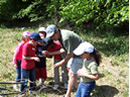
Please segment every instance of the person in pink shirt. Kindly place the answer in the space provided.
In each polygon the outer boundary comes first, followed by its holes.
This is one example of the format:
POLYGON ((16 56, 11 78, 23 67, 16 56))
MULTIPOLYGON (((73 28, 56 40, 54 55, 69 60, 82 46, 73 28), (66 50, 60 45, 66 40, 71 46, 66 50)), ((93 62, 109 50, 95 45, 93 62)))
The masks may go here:
MULTIPOLYGON (((30 32, 26 31, 22 33, 22 40, 17 46, 13 59, 13 63, 16 69, 16 71, 17 75, 15 80, 16 82, 20 82, 21 78, 21 67, 22 53, 23 47, 25 43, 29 41, 29 38, 30 32)), ((19 90, 17 89, 18 85, 15 85, 13 86, 15 90, 19 90)))

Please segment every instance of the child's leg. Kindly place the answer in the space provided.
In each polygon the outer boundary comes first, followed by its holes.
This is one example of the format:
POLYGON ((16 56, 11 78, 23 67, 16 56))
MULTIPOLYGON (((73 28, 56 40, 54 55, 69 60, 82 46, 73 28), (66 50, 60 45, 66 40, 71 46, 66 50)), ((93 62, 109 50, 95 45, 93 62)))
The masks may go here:
MULTIPOLYGON (((54 68, 54 75, 55 85, 58 85, 60 81, 59 76, 59 68, 54 68)), ((61 60, 55 59, 54 60, 54 64, 55 64, 61 60)))
POLYGON ((29 89, 30 91, 35 90, 36 85, 35 80, 36 82, 35 72, 35 68, 34 68, 30 70, 30 73, 29 78, 31 82, 30 83, 29 89))
MULTIPOLYGON (((15 80, 16 82, 20 82, 21 80, 21 60, 17 60, 17 66, 16 71, 17 75, 15 80)), ((12 87, 17 91, 19 91, 18 88, 18 84, 16 84, 12 87)))
POLYGON ((54 76, 55 84, 58 85, 59 83, 59 79, 60 81, 59 76, 59 68, 54 68, 54 76))
POLYGON ((64 83, 64 87, 67 88, 67 87, 68 83, 67 85, 68 77, 68 72, 66 68, 66 64, 62 64, 62 82, 64 83))
POLYGON ((21 78, 21 60, 17 60, 17 66, 16 71, 17 75, 15 80, 16 82, 20 82, 21 78))
POLYGON ((47 74, 46 67, 41 68, 38 70, 40 70, 40 74, 41 82, 40 80, 41 85, 45 87, 44 81, 46 80, 47 76, 47 74))
POLYGON ((20 87, 20 91, 23 91, 27 86, 27 84, 29 76, 29 71, 22 68, 21 69, 21 81, 23 81, 25 82, 21 84, 20 87))

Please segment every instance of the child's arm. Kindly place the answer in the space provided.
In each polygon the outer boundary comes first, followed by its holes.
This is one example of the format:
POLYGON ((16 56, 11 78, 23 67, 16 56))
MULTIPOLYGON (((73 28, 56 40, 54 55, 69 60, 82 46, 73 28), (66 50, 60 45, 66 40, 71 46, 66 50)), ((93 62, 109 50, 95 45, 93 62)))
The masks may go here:
POLYGON ((34 60, 38 62, 40 62, 40 59, 37 57, 32 57, 24 56, 23 54, 23 59, 28 60, 34 60))
POLYGON ((99 76, 99 74, 98 73, 89 75, 90 74, 88 74, 81 69, 80 68, 77 72, 78 76, 85 77, 95 80, 98 80, 99 76))

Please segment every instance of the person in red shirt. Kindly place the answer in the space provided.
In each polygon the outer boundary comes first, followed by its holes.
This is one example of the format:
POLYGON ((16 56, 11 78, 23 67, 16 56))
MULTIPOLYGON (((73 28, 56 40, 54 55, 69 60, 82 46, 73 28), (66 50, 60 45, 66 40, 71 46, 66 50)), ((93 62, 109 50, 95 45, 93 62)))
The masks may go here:
MULTIPOLYGON (((57 41, 55 42, 53 42, 49 47, 47 50, 48 51, 47 54, 50 55, 54 56, 54 64, 56 64, 56 63, 61 61, 64 57, 64 54, 62 54, 66 51, 63 50, 63 52, 62 50, 60 54, 55 54, 55 52, 61 50, 59 49, 63 49, 62 48, 59 42, 57 41)), ((53 90, 56 90, 59 86, 60 79, 59 74, 59 68, 54 68, 54 76, 55 84, 53 88, 53 90)), ((64 83, 64 87, 67 88, 67 73, 66 64, 63 64, 62 67, 62 82, 64 83)))
POLYGON ((36 82, 35 73, 35 61, 41 62, 39 61, 41 60, 37 57, 35 55, 37 49, 36 47, 38 43, 38 41, 41 42, 43 41, 40 37, 38 33, 36 32, 32 32, 34 33, 31 33, 29 37, 30 39, 30 41, 26 43, 23 47, 22 58, 23 56, 21 66, 21 77, 22 81, 23 81, 25 82, 21 84, 20 89, 21 93, 19 94, 21 95, 26 91, 24 91, 27 87, 28 78, 30 81, 29 92, 33 91, 34 89, 35 91, 35 80, 36 82))

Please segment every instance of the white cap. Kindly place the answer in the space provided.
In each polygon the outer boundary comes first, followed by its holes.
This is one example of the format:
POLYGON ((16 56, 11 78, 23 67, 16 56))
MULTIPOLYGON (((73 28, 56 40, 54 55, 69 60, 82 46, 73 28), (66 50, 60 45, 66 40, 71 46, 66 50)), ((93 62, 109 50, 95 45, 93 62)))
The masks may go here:
POLYGON ((41 27, 37 30, 40 32, 43 32, 41 31, 46 32, 45 27, 41 27))
POLYGON ((82 42, 73 52, 74 54, 78 56, 86 52, 88 53, 92 53, 94 50, 95 49, 93 45, 87 42, 82 42))

